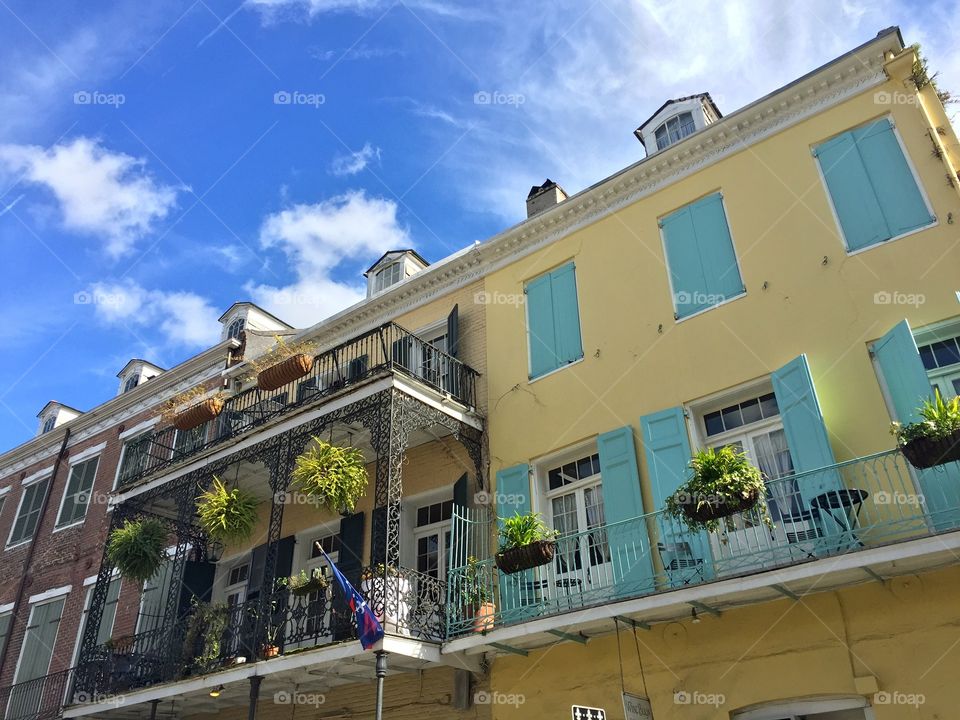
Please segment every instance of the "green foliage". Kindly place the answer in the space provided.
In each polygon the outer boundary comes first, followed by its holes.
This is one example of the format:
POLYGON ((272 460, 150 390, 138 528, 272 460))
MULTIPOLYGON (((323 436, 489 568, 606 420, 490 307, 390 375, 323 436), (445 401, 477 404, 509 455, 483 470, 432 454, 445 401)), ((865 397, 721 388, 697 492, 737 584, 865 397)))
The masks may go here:
POLYGON ((184 659, 187 663, 194 662, 198 669, 202 671, 215 667, 222 661, 222 641, 227 629, 232 610, 225 604, 212 604, 201 602, 194 595, 191 599, 191 617, 184 639, 184 659), (198 642, 202 637, 202 646, 196 655, 198 642))
MULTIPOLYGON (((719 449, 709 448, 699 450, 691 460, 690 466, 693 470, 693 477, 679 487, 675 493, 665 500, 665 510, 667 514, 681 521, 690 529, 696 531, 703 529, 713 532, 720 528, 720 519, 700 521, 688 515, 688 508, 693 507, 697 510, 710 506, 735 508, 751 496, 758 498, 758 504, 765 523, 772 528, 772 523, 763 500, 765 493, 765 485, 760 471, 751 465, 745 454, 732 446, 726 446, 719 449)), ((732 520, 728 518, 726 525, 729 530, 732 525, 732 520)))
POLYGON ((140 584, 151 578, 157 571, 166 559, 164 551, 168 533, 166 528, 159 520, 151 518, 143 518, 132 520, 125 520, 122 527, 114 529, 109 536, 107 550, 108 559, 118 570, 122 577, 140 584))
POLYGON ((487 574, 482 563, 475 557, 469 556, 460 583, 460 596, 464 606, 475 611, 491 600, 491 588, 486 581, 487 574))
POLYGON ((499 531, 500 539, 499 552, 518 547, 526 546, 538 541, 555 539, 559 533, 547 527, 539 514, 530 512, 523 515, 518 512, 513 517, 505 518, 499 531))
POLYGON ((285 587, 295 594, 305 594, 316 591, 326 589, 329 585, 329 581, 319 568, 314 568, 310 574, 306 570, 302 570, 297 574, 289 577, 277 578, 277 587, 285 587))
POLYGON ((913 440, 920 438, 928 438, 934 440, 947 438, 960 429, 960 396, 954 398, 949 401, 944 401, 938 389, 933 400, 925 399, 918 411, 923 420, 915 423, 902 424, 897 422, 891 423, 891 432, 896 438, 899 446, 903 446, 913 440))
POLYGON ((314 437, 311 446, 297 458, 291 477, 291 487, 314 499, 323 507, 334 513, 353 513, 357 500, 364 495, 369 481, 362 453, 355 448, 341 448, 314 437))
POLYGON ((219 478, 214 475, 212 487, 197 498, 197 511, 201 527, 205 530, 209 537, 228 543, 242 542, 250 537, 257 522, 260 502, 253 493, 237 488, 229 491, 219 478))
POLYGON ((945 105, 956 101, 951 92, 940 89, 937 84, 938 72, 930 73, 927 57, 920 52, 920 43, 916 43, 911 47, 916 51, 917 59, 913 64, 912 75, 912 80, 919 91, 928 85, 932 86, 942 104, 945 105))

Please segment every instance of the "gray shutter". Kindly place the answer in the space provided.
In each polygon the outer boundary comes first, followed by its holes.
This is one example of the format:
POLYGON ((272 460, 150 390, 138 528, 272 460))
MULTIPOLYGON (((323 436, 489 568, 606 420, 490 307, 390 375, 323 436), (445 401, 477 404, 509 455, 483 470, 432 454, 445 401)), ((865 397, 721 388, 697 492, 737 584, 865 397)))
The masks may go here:
POLYGON ((454 357, 459 357, 459 326, 458 305, 455 305, 447 318, 447 329, 446 333, 447 341, 447 353, 454 357))
POLYGON ((117 606, 121 584, 121 579, 118 577, 111 580, 108 589, 105 603, 97 636, 97 645, 102 644, 111 638, 116 614, 117 606))

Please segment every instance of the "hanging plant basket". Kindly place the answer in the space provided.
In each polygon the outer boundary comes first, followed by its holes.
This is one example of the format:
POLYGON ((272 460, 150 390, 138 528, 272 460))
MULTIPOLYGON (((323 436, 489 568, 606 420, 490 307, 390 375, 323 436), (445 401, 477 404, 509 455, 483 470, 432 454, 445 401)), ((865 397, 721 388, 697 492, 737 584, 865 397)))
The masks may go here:
POLYGON ((257 378, 257 384, 259 389, 267 391, 275 390, 306 375, 312 368, 314 360, 312 356, 302 353, 298 353, 279 362, 258 373, 257 378))
POLYGON ((548 564, 553 560, 555 554, 556 542, 552 540, 540 540, 529 544, 504 550, 496 554, 495 561, 498 568, 506 574, 510 574, 548 564))
POLYGON ((698 503, 694 497, 690 496, 685 498, 686 502, 681 503, 683 513, 690 522, 701 524, 705 524, 712 521, 724 519, 753 508, 757 505, 760 495, 759 490, 752 490, 743 497, 726 499, 714 498, 698 503))
POLYGON ((252 492, 238 488, 228 489, 218 477, 214 476, 211 488, 200 495, 197 499, 197 512, 200 524, 211 539, 230 544, 238 544, 250 538, 258 519, 258 508, 261 502, 252 492))
POLYGON ((222 398, 216 397, 212 397, 207 399, 180 412, 176 415, 172 423, 177 430, 184 431, 190 430, 204 423, 217 417, 222 411, 224 407, 224 402, 222 398))
POLYGON ((948 462, 960 460, 960 429, 945 437, 937 439, 926 437, 920 437, 910 441, 900 447, 902 453, 915 468, 924 469, 944 464, 948 462))
POLYGON ((357 500, 364 495, 369 482, 363 454, 357 448, 336 446, 313 436, 311 444, 296 460, 291 476, 291 487, 313 499, 322 507, 333 513, 350 514, 354 512, 357 500))
POLYGON ((141 585, 155 575, 166 558, 164 550, 168 533, 167 528, 158 520, 150 518, 131 520, 125 520, 123 526, 115 529, 110 534, 107 547, 108 560, 117 568, 122 577, 141 585))

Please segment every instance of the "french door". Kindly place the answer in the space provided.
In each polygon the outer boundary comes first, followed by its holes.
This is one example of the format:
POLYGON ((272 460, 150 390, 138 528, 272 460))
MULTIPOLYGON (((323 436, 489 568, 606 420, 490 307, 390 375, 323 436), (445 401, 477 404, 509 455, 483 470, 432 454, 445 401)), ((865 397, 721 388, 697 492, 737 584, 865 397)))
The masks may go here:
POLYGON ((554 588, 543 588, 549 593, 555 592, 558 597, 566 595, 578 595, 584 591, 613 584, 613 570, 605 527, 605 513, 600 480, 598 474, 580 482, 567 484, 548 494, 553 528, 560 533, 554 564, 556 575, 554 588))

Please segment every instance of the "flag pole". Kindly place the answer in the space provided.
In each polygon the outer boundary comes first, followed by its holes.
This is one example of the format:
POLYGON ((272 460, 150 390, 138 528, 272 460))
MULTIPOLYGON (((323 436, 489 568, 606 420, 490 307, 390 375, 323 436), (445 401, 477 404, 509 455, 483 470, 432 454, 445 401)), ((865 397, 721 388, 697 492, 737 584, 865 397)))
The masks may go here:
POLYGON ((376 652, 376 711, 375 716, 376 720, 382 720, 384 679, 387 672, 387 652, 380 650, 376 652))

